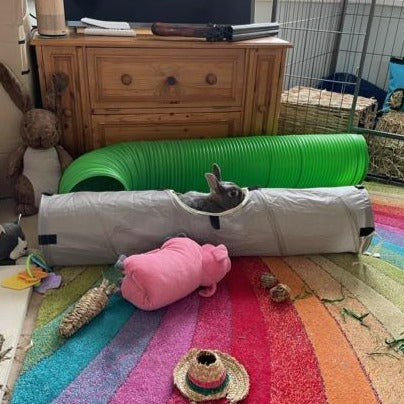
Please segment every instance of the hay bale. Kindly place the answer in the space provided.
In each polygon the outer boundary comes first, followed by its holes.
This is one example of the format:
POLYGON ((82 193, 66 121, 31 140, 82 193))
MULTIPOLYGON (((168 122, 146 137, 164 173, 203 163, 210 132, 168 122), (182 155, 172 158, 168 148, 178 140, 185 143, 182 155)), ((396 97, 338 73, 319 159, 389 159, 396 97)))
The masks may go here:
POLYGON ((376 130, 404 135, 404 112, 400 111, 391 111, 384 114, 379 120, 376 126, 376 130))
POLYGON ((372 135, 366 135, 368 144, 370 160, 369 163, 369 172, 372 174, 401 181, 404 181, 404 112, 396 111, 390 111, 382 116, 377 123, 376 129, 380 131, 399 134, 403 134, 403 139, 393 139, 372 135))
MULTIPOLYGON (((344 94, 308 87, 302 87, 298 86, 290 89, 284 92, 281 97, 281 103, 278 133, 283 134, 308 133, 339 133, 347 131, 354 97, 350 94, 344 94)), ((373 129, 377 110, 377 101, 373 98, 358 97, 354 117, 354 125, 373 129)))

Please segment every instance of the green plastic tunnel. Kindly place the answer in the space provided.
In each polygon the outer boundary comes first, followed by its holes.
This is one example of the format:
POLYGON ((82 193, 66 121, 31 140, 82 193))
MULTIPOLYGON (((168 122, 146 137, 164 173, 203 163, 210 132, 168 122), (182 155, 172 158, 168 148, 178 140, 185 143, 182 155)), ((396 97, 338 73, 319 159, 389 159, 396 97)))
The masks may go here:
POLYGON ((81 156, 70 165, 61 178, 59 193, 87 191, 143 190, 152 189, 173 189, 179 192, 192 190, 207 191, 207 185, 203 174, 211 170, 212 163, 216 162, 221 166, 223 179, 235 182, 242 186, 253 186, 277 188, 299 188, 356 185, 364 179, 368 166, 368 154, 366 142, 362 136, 353 134, 318 135, 260 136, 206 139, 163 141, 146 141, 122 143, 95 150, 81 156))

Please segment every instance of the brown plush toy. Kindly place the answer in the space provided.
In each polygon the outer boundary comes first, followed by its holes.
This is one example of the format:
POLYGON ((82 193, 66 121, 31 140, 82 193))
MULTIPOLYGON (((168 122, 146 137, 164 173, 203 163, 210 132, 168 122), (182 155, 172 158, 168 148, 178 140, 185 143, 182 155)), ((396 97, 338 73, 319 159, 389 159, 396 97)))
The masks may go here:
POLYGON ((52 77, 49 92, 47 96, 47 104, 50 110, 40 109, 35 109, 32 102, 11 70, 0 62, 0 82, 14 103, 23 113, 20 133, 24 144, 18 148, 10 155, 8 169, 8 176, 16 181, 14 186, 16 206, 16 213, 26 216, 32 215, 37 213, 40 200, 42 193, 54 193, 58 192, 58 186, 61 174, 72 160, 69 154, 58 144, 60 137, 61 95, 68 85, 68 76, 63 73, 55 73, 52 77))

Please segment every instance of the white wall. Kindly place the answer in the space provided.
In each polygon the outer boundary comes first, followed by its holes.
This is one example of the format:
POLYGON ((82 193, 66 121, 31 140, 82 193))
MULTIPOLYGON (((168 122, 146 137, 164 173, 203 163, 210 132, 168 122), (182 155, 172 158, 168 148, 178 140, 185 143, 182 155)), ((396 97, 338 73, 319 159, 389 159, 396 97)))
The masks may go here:
MULTIPOLYGON (((364 67, 363 78, 373 83, 382 88, 387 89, 388 83, 388 71, 389 61, 391 56, 404 57, 404 2, 401 0, 391 0, 387 6, 378 5, 375 10, 375 14, 369 39, 368 49, 364 67)), ((363 41, 349 41, 349 36, 345 36, 341 44, 338 66, 339 70, 346 69, 355 72, 359 64, 363 41)), ((357 5, 355 4, 350 4, 347 10, 347 15, 344 30, 348 32, 353 28, 357 31, 365 31, 367 19, 359 20, 354 15, 358 13, 368 15, 370 7, 368 4, 357 5)))
MULTIPOLYGON (((278 20, 282 25, 289 21, 300 21, 293 24, 286 24, 280 33, 280 37, 291 41, 295 48, 290 51, 287 64, 287 76, 285 82, 286 86, 301 85, 315 85, 318 79, 326 75, 330 60, 330 54, 336 35, 331 32, 336 26, 339 14, 339 0, 279 0, 279 13, 278 20), (310 32, 307 28, 315 30, 310 32), (316 19, 321 16, 321 21, 316 19)), ((387 90, 388 82, 388 64, 391 56, 404 56, 404 0, 380 0, 376 6, 375 15, 369 40, 368 53, 364 67, 363 78, 387 90)), ((371 0, 349 0, 341 37, 341 44, 337 62, 337 71, 357 74, 370 7, 371 0)), ((269 20, 271 14, 272 0, 256 0, 256 21, 261 22, 269 20)))

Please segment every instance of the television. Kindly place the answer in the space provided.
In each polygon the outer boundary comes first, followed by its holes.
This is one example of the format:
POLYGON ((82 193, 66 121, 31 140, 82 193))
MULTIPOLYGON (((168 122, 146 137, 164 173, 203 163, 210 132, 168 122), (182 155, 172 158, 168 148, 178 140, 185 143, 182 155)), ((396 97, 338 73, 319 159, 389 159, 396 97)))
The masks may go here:
POLYGON ((255 0, 64 0, 66 20, 72 25, 80 21, 82 17, 87 17, 101 20, 116 21, 124 21, 140 25, 148 25, 154 22, 183 23, 196 24, 206 24, 210 23, 219 24, 248 24, 253 22, 254 16, 255 0))

